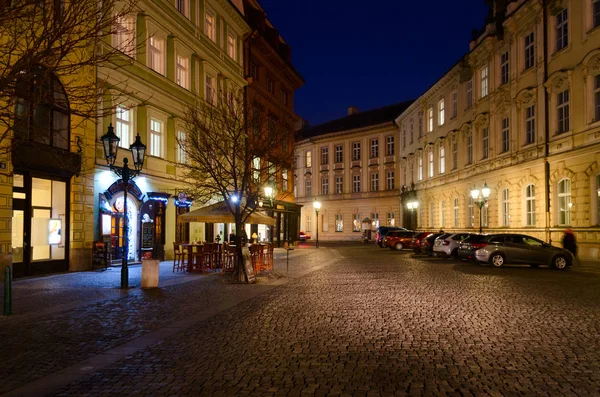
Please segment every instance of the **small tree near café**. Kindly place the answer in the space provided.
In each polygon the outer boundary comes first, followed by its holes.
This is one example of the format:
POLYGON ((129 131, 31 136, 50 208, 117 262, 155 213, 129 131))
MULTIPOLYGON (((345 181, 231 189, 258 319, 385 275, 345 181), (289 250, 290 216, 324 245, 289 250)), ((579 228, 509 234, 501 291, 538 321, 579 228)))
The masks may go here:
MULTIPOLYGON (((236 268, 238 279, 243 282, 246 278, 242 256, 242 236, 244 225, 251 214, 259 209, 258 202, 266 186, 275 187, 280 184, 282 173, 292 169, 293 155, 293 129, 281 118, 273 114, 267 114, 256 105, 252 110, 247 108, 242 94, 227 93, 209 101, 200 100, 194 105, 187 108, 185 117, 187 133, 185 137, 177 137, 178 148, 184 155, 185 160, 182 165, 185 178, 189 184, 189 188, 196 201, 204 204, 222 200, 231 212, 236 226, 236 242, 238 262, 236 268)), ((278 192, 278 199, 285 198, 286 192, 278 192)))

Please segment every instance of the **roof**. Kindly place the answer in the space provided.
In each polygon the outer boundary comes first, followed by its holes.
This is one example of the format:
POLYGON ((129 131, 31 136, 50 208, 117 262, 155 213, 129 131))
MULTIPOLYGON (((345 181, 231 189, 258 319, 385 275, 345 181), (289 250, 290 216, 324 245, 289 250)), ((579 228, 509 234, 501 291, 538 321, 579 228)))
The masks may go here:
POLYGON ((315 126, 308 126, 297 132, 296 138, 298 141, 335 132, 347 131, 363 127, 372 126, 389 122, 394 122, 395 118, 411 105, 414 102, 411 100, 387 106, 353 114, 339 119, 334 120, 315 126))

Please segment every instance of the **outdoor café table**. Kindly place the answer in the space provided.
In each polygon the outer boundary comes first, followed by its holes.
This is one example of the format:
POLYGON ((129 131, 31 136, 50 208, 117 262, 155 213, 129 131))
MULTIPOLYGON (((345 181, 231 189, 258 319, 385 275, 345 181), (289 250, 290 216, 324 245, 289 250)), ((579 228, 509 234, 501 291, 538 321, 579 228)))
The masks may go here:
POLYGON ((195 258, 193 254, 194 247, 201 247, 204 245, 197 243, 188 243, 186 244, 182 244, 181 246, 185 249, 187 250, 188 262, 187 271, 191 273, 195 268, 197 264, 195 262, 195 258))

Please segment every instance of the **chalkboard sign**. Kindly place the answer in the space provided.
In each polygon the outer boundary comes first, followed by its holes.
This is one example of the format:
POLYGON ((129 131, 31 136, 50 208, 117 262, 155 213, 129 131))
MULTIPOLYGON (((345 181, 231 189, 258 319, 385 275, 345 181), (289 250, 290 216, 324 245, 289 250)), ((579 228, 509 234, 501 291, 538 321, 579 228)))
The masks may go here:
POLYGON ((147 223, 142 223, 142 243, 141 247, 142 249, 146 249, 153 248, 154 244, 154 224, 151 222, 145 222, 147 223))
POLYGON ((101 241, 95 241, 93 244, 93 268, 107 268, 110 260, 110 255, 109 244, 105 242, 101 241))

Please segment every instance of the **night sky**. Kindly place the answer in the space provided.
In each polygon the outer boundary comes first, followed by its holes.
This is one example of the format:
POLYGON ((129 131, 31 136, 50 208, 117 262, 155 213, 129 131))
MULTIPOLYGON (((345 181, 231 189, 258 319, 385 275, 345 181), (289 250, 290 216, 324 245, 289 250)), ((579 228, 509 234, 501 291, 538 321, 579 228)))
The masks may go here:
POLYGON ((482 28, 487 9, 483 0, 450 1, 446 0, 360 0, 259 0, 269 19, 292 49, 292 63, 306 81, 306 85, 295 93, 295 112, 312 125, 345 116, 348 106, 356 106, 362 111, 418 97, 447 71, 468 49, 472 28, 482 28))

